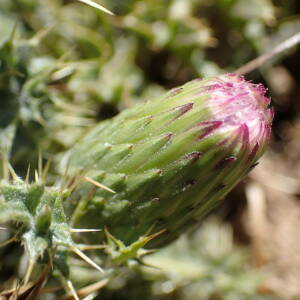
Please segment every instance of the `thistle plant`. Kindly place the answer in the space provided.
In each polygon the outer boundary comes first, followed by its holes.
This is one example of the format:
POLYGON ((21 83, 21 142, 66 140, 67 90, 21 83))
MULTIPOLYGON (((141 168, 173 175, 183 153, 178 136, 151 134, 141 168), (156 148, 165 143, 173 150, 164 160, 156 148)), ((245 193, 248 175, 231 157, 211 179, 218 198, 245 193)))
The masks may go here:
MULTIPOLYGON (((203 219, 253 167, 266 148, 270 135, 273 110, 269 107, 270 99, 265 96, 265 87, 248 82, 242 76, 227 74, 218 77, 191 81, 152 101, 138 105, 124 111, 113 119, 100 123, 75 144, 60 163, 64 180, 60 185, 48 187, 45 183, 46 170, 36 172, 36 182, 31 184, 18 178, 10 166, 6 165, 13 177, 12 181, 3 180, 0 185, 0 224, 18 224, 14 227, 15 233, 11 240, 19 240, 25 247, 29 260, 25 281, 29 280, 32 271, 38 263, 51 263, 55 272, 65 279, 69 287, 73 289, 69 279, 69 253, 73 252, 99 271, 103 272, 102 267, 80 250, 85 248, 80 242, 85 241, 91 249, 101 244, 106 250, 106 261, 119 266, 148 252, 142 248, 162 247, 175 239, 183 232, 203 219), (73 234, 79 231, 83 237, 75 240, 73 234)), ((98 260, 99 256, 94 254, 93 259, 98 260)))

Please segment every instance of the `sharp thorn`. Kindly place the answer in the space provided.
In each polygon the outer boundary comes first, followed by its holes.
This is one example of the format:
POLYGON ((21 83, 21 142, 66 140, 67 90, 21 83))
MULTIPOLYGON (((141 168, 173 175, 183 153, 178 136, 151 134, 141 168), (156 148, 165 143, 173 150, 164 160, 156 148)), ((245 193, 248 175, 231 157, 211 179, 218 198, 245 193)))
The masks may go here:
POLYGON ((29 260, 29 261, 26 273, 24 279, 24 285, 25 285, 29 282, 31 274, 32 274, 33 269, 35 262, 34 260, 30 259, 29 260))
POLYGON ((46 179, 48 174, 49 168, 51 164, 52 160, 51 156, 47 161, 45 166, 43 170, 41 175, 42 179, 43 182, 46 183, 46 179))
POLYGON ((34 173, 35 175, 35 180, 37 184, 39 181, 39 175, 37 170, 36 169, 34 173))
POLYGON ((107 278, 106 278, 83 288, 79 290, 78 291, 79 294, 83 296, 86 295, 90 294, 101 289, 102 288, 106 285, 107 285, 110 280, 107 278))
POLYGON ((86 4, 91 6, 104 12, 110 15, 114 15, 115 14, 101 5, 91 0, 77 0, 79 1, 86 4))
POLYGON ((95 232, 99 232, 103 230, 99 229, 82 229, 72 228, 69 230, 73 233, 82 233, 95 232))
MULTIPOLYGON (((110 280, 107 278, 106 278, 90 285, 84 287, 76 291, 78 296, 84 297, 93 293, 99 290, 105 286, 107 285, 110 280)), ((55 300, 71 300, 71 297, 69 296, 64 296, 57 299, 55 300)))
POLYGON ((7 165, 9 172, 11 175, 13 179, 13 180, 17 181, 21 181, 20 177, 16 174, 13 168, 10 164, 11 163, 7 162, 7 165))
MULTIPOLYGON (((1 243, 0 242, 0 247, 3 247, 9 244, 18 240, 17 238, 19 234, 19 229, 11 238, 1 243)), ((1 227, 0 226, 0 230, 7 230, 7 228, 1 227)), ((1 300, 1 297, 0 299, 1 300)))
POLYGON ((53 25, 41 30, 34 35, 29 41, 31 45, 35 46, 39 45, 39 44, 55 27, 55 25, 53 25))
POLYGON ((29 163, 26 175, 25 182, 27 184, 29 184, 30 170, 30 165, 29 163))
POLYGON ((80 300, 80 299, 74 287, 72 282, 69 280, 66 281, 67 286, 69 289, 75 300, 80 300))
POLYGON ((88 250, 100 250, 108 248, 108 246, 106 245, 79 245, 81 244, 77 245, 77 249, 78 248, 83 251, 88 250))
POLYGON ((4 180, 9 181, 9 174, 8 161, 3 153, 0 153, 0 157, 2 161, 2 168, 3 170, 2 175, 4 180))
POLYGON ((102 184, 94 180, 89 177, 85 176, 84 179, 84 180, 93 184, 98 187, 108 191, 112 193, 116 193, 116 192, 102 184))
POLYGON ((143 266, 157 270, 161 270, 159 271, 163 270, 161 268, 147 263, 138 258, 134 259, 141 265, 143 266))
MULTIPOLYGON (((15 241, 16 239, 14 235, 13 237, 1 243, 0 244, 0 248, 5 246, 15 241)), ((6 228, 0 228, 2 230, 6 230, 6 228)))
POLYGON ((105 233, 109 243, 110 242, 111 242, 119 248, 122 249, 120 248, 125 248, 125 247, 124 243, 120 240, 119 240, 112 235, 105 226, 105 233))
POLYGON ((39 148, 38 155, 38 176, 41 177, 42 177, 42 167, 43 169, 42 164, 42 153, 40 149, 39 148))
POLYGON ((166 229, 163 229, 146 237, 149 241, 160 235, 166 231, 166 229))
POLYGON ((93 267, 102 273, 104 273, 104 270, 99 266, 92 260, 80 250, 77 248, 73 246, 73 247, 70 248, 75 252, 73 253, 75 253, 81 258, 93 267))

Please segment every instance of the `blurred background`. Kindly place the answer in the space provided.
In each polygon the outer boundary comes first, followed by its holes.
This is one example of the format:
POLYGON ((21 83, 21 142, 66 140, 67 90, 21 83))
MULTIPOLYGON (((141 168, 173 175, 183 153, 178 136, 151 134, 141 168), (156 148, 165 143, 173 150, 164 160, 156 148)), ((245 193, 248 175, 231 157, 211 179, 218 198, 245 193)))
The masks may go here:
MULTIPOLYGON (((126 108, 159 95, 168 89, 198 77, 205 77, 234 71, 252 59, 273 49, 282 42, 300 31, 300 2, 296 0, 105 0, 98 2, 114 12, 116 16, 110 16, 74 0, 0 0, 0 149, 3 159, 9 159, 17 173, 24 177, 30 163, 32 176, 37 164, 39 150, 43 153, 44 162, 54 157, 48 180, 50 184, 58 180, 55 165, 62 153, 72 146, 81 135, 96 122, 112 117, 126 108)), ((300 299, 300 90, 299 46, 282 53, 248 74, 245 78, 267 85, 276 112, 272 140, 266 154, 251 174, 228 195, 222 206, 203 222, 198 231, 189 233, 170 246, 146 258, 147 264, 158 267, 136 267, 128 270, 101 290, 101 299, 154 299, 181 300, 300 299)), ((94 273, 76 279, 84 286, 92 281, 94 273)), ((0 260, 0 273, 5 273, 10 267, 0 260)))

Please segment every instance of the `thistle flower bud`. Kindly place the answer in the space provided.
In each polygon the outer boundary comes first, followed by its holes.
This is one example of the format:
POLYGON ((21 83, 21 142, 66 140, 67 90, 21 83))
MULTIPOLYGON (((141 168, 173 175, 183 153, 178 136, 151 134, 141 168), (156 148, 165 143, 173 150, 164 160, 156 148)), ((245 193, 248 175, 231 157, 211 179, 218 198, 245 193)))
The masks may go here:
MULTIPOLYGON (((181 232, 204 217, 249 171, 264 151, 270 136, 273 110, 269 108, 270 99, 265 96, 265 87, 248 82, 242 77, 232 74, 201 80, 195 80, 172 90, 162 97, 124 111, 114 119, 100 123, 79 142, 70 153, 68 169, 71 176, 83 174, 115 191, 115 194, 99 189, 91 193, 92 186, 88 182, 79 186, 71 198, 68 209, 74 225, 84 228, 108 228, 109 232, 127 244, 131 243, 149 231, 156 232, 165 229, 164 233, 152 241, 150 246, 161 246, 176 238, 181 232)), ((92 242, 98 242, 104 236, 98 234, 89 236, 92 242)))

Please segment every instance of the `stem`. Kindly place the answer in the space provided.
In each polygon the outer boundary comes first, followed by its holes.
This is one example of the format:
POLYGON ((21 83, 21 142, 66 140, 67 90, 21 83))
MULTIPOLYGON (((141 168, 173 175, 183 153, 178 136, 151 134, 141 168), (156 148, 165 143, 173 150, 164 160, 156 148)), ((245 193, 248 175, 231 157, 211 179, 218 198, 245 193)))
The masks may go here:
POLYGON ((248 73, 260 67, 266 62, 275 56, 293 47, 299 43, 300 43, 300 32, 281 43, 271 51, 264 54, 252 60, 236 70, 235 73, 243 75, 248 73))

